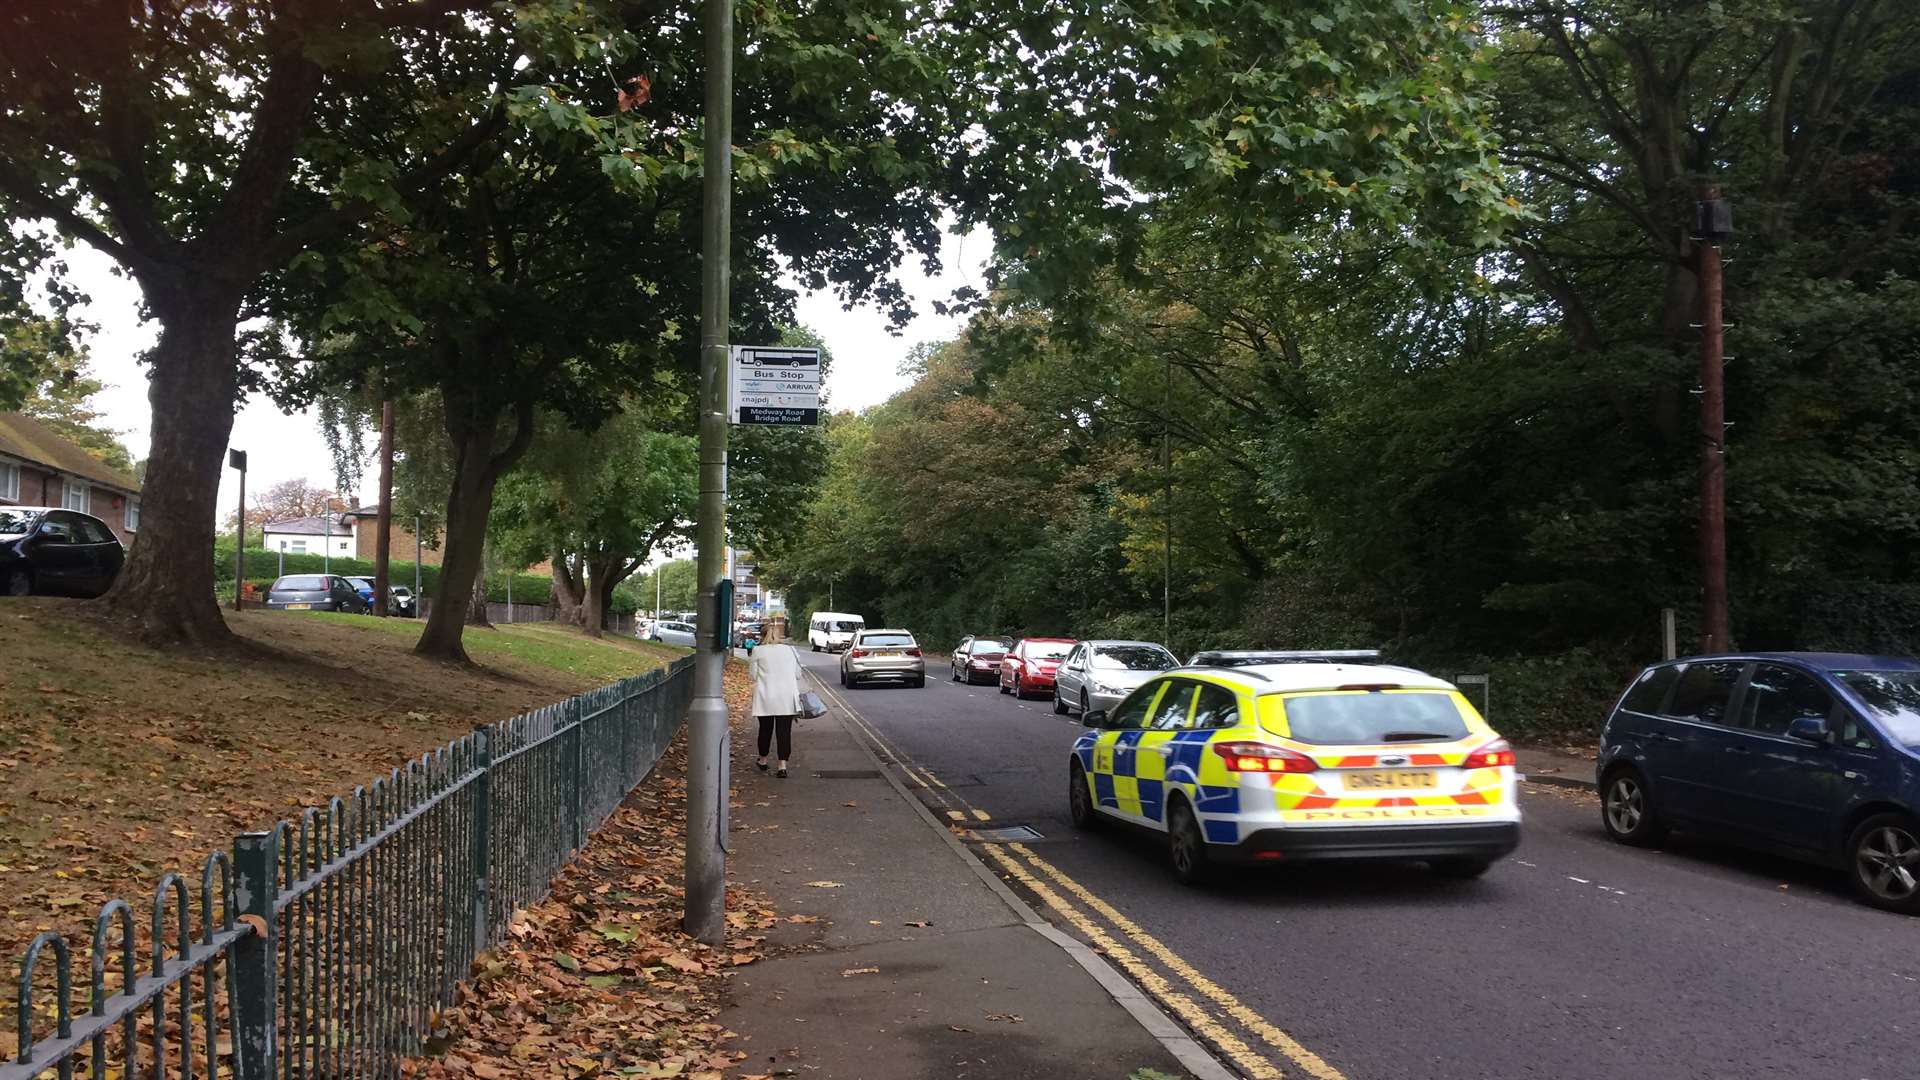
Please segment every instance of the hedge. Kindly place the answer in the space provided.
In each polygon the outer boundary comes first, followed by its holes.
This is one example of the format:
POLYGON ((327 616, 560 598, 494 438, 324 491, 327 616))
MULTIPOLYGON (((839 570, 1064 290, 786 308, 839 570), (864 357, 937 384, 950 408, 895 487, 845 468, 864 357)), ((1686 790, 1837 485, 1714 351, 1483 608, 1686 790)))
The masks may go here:
MULTIPOLYGON (((284 553, 284 574, 316 574, 328 571, 343 576, 372 578, 375 570, 371 561, 309 553, 284 553)), ((281 572, 283 552, 251 547, 246 551, 245 580, 256 583, 264 591, 281 572)), ((552 599, 552 578, 547 575, 516 573, 512 575, 512 598, 515 603, 550 604, 552 599)), ((235 566, 234 548, 231 541, 214 546, 214 566, 218 592, 231 592, 235 566)), ((413 561, 392 560, 388 569, 391 583, 412 588, 415 568, 413 561)), ((507 573, 498 572, 487 575, 488 600, 503 603, 508 600, 507 573)), ((636 596, 624 588, 616 588, 610 608, 616 614, 636 611, 636 596)), ((420 568, 421 591, 430 598, 438 587, 439 566, 423 564, 420 568)))

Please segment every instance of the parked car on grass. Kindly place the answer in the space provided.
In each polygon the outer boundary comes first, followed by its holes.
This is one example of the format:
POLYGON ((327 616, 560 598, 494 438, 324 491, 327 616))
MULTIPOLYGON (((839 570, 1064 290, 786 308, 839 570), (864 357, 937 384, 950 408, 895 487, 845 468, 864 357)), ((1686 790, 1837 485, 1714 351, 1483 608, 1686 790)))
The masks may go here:
POLYGON ((645 639, 659 643, 689 647, 694 647, 695 643, 696 627, 694 623, 675 620, 660 620, 653 623, 649 628, 645 639))
POLYGON ((1055 714, 1066 714, 1071 710, 1111 710, 1122 698, 1160 672, 1180 665, 1175 656, 1162 645, 1145 641, 1096 640, 1079 642, 1067 656, 1055 673, 1053 704, 1055 714))
POLYGON ((124 548, 108 526, 93 516, 59 508, 17 506, 0 508, 0 583, 7 595, 20 596, 38 594, 97 597, 110 588, 124 564, 124 548))
POLYGON ((970 684, 996 680, 1001 662, 1012 646, 1011 638, 969 635, 955 647, 950 657, 951 677, 953 681, 970 684))
POLYGON ((841 685, 854 689, 876 681, 901 682, 917 688, 925 686, 925 665, 921 648, 910 632, 898 629, 856 631, 841 660, 841 685))
POLYGON ((1068 638, 1033 637, 1019 640, 1001 662, 999 677, 1000 691, 1024 698, 1030 695, 1049 695, 1054 687, 1055 673, 1060 663, 1077 642, 1068 638))
POLYGON ((336 575, 286 575, 275 580, 268 590, 267 605, 269 609, 292 611, 312 610, 363 613, 369 610, 367 602, 346 578, 336 575))
POLYGON ((1698 656, 1649 666, 1626 690, 1604 726, 1597 766, 1603 825, 1611 838, 1626 844, 1654 844, 1671 828, 1689 830, 1845 871, 1865 902, 1891 911, 1920 916, 1920 659, 1820 652, 1698 656))

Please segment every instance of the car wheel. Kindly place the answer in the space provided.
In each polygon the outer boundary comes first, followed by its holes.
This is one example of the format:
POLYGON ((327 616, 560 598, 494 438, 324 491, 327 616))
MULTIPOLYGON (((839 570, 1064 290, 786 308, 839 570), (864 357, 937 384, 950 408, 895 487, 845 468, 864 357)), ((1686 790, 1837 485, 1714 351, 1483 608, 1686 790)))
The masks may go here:
POLYGON ((848 677, 846 672, 843 668, 839 673, 839 681, 841 686, 845 687, 849 686, 848 677))
POLYGON ((998 684, 999 693, 1003 694, 1007 694, 1011 692, 1003 679, 998 684))
POLYGON ((1848 843, 1849 863, 1855 887, 1869 904, 1886 910, 1909 915, 1920 915, 1920 822, 1902 813, 1881 813, 1868 818, 1855 829, 1848 843))
POLYGON ((28 572, 21 570, 10 571, 6 578, 5 587, 6 595, 18 597, 32 595, 32 578, 28 572))
POLYGON ((926 682, 925 675, 918 677, 913 681, 912 686, 917 689, 925 687, 926 682))
POLYGON ((1637 846, 1653 844, 1664 838, 1667 828, 1656 812, 1641 773, 1630 767, 1622 767, 1609 774, 1601 789, 1601 803, 1603 826, 1610 837, 1621 843, 1637 846))
POLYGON ((1063 715, 1068 714, 1069 710, 1065 702, 1061 699, 1057 686, 1053 694, 1053 712, 1057 715, 1063 715))
POLYGON ((1084 717, 1090 710, 1089 698, 1084 690, 1080 694, 1079 707, 1080 713, 1084 717))
POLYGON ((957 683, 961 681, 960 669, 956 666, 952 666, 950 669, 951 675, 951 681, 957 683))
POLYGON ((1210 879, 1212 869, 1207 857, 1205 840, 1193 811, 1183 799, 1172 802, 1167 815, 1169 865, 1175 879, 1184 885, 1202 885, 1210 879))
POLYGON ((1075 760, 1070 767, 1069 808, 1072 823, 1077 829, 1091 831, 1100 824, 1089 787, 1088 779, 1080 762, 1075 760))
POLYGON ((1437 876, 1448 879, 1463 880, 1481 877, 1491 866, 1490 860, 1468 857, 1454 857, 1433 860, 1429 865, 1431 872, 1437 876))

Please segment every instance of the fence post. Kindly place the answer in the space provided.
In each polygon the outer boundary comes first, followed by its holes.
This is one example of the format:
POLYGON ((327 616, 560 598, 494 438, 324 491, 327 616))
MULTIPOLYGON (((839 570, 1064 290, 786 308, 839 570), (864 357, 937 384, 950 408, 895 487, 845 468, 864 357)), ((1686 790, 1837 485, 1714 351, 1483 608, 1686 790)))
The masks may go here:
POLYGON ((474 872, 472 907, 474 952, 484 952, 490 945, 491 778, 493 759, 491 728, 487 726, 475 727, 478 775, 475 785, 475 804, 472 861, 474 872))
POLYGON ((233 1019, 238 1080, 274 1080, 276 1068, 278 926, 275 909, 277 897, 277 835, 272 832, 255 832, 239 835, 234 841, 235 899, 243 921, 253 926, 254 932, 236 940, 229 961, 233 978, 233 1019))
POLYGON ((569 701, 574 715, 574 725, 572 739, 572 765, 573 779, 571 804, 572 822, 572 848, 576 853, 584 847, 583 797, 585 784, 584 753, 585 704, 582 696, 576 696, 569 701))
POLYGON ((619 709, 620 725, 620 740, 619 775, 622 801, 635 782, 633 775, 635 771, 630 746, 630 730, 633 725, 632 717, 633 685, 636 680, 631 678, 621 682, 619 689, 621 700, 619 709))

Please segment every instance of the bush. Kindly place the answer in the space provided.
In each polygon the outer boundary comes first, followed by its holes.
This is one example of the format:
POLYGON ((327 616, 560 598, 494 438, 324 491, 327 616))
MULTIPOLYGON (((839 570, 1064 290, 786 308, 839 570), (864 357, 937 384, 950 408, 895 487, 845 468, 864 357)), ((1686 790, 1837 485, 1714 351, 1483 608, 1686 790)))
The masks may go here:
MULTIPOLYGON (((251 547, 246 551, 246 580, 258 583, 263 593, 280 574, 316 574, 327 572, 350 577, 373 577, 375 568, 370 560, 309 554, 284 553, 284 572, 282 566, 283 552, 251 547)), ((554 585, 550 576, 523 572, 512 574, 512 598, 515 603, 551 605, 554 585)), ((235 563, 234 548, 230 540, 215 545, 214 554, 217 591, 223 594, 231 593, 235 563)), ((508 573, 496 572, 487 576, 487 595, 490 602, 505 603, 508 599, 508 573)), ((394 560, 388 566, 391 584, 413 588, 414 562, 394 560)), ((636 611, 637 599, 631 590, 616 587, 609 609, 616 614, 636 611)), ((430 598, 438 588, 439 566, 423 564, 420 568, 420 590, 430 598)))

